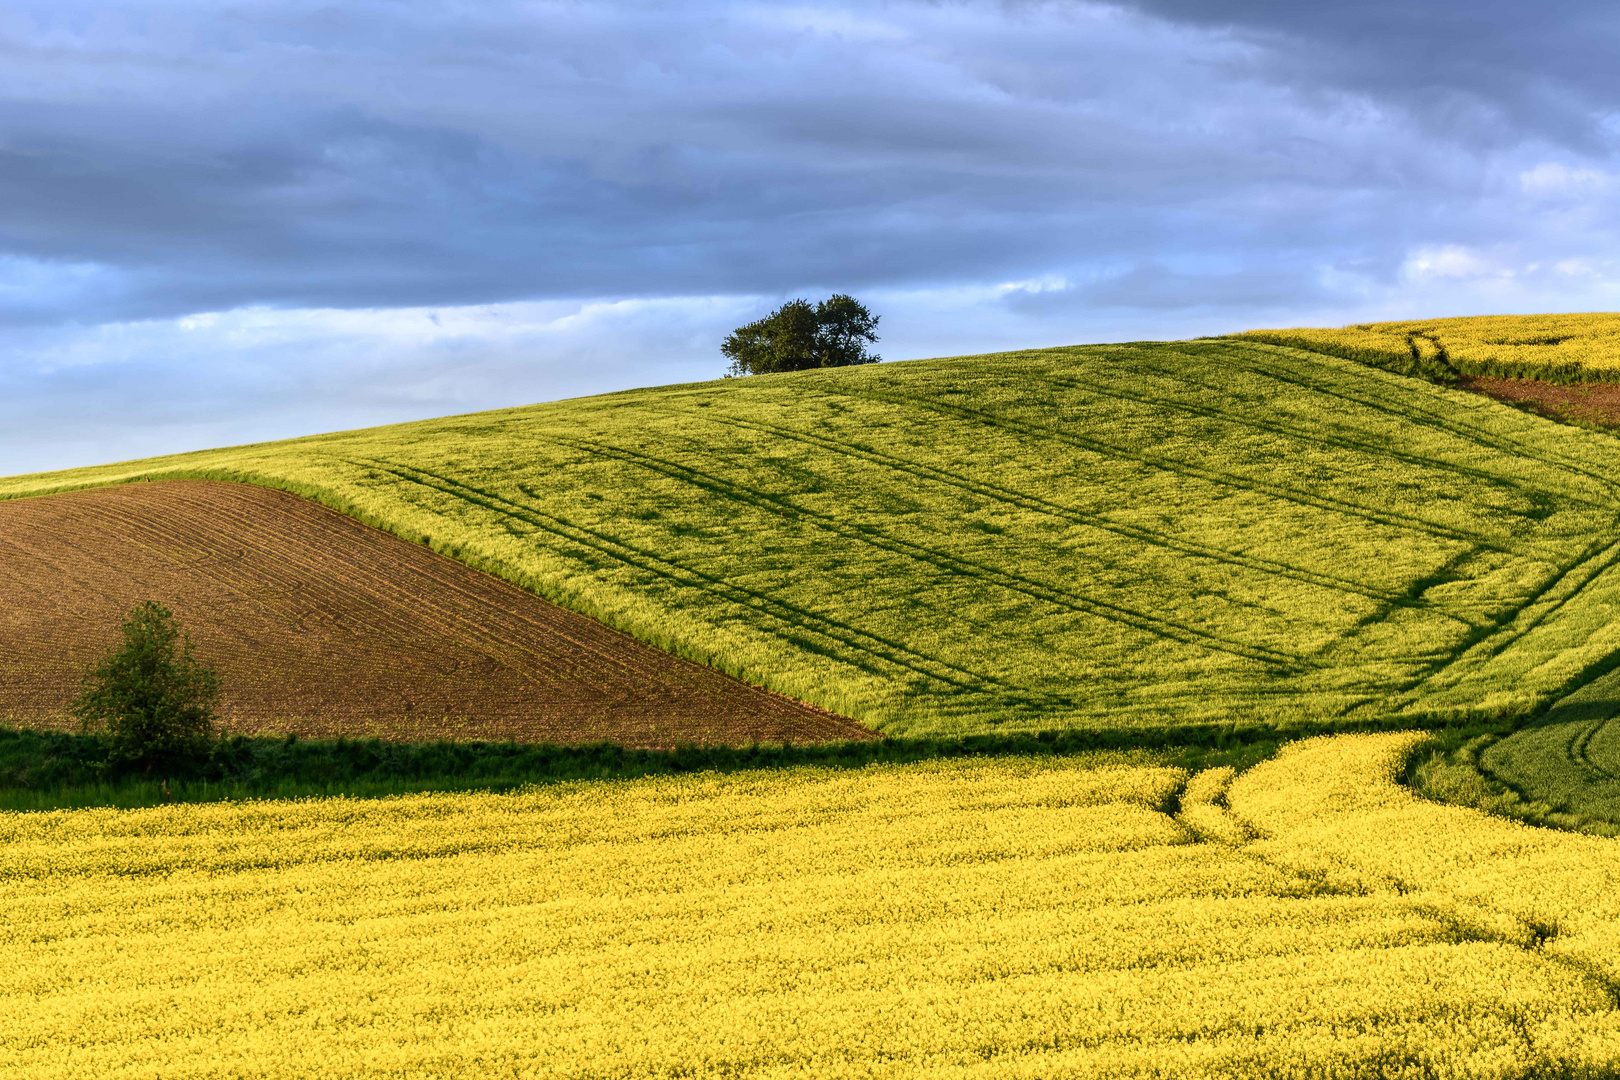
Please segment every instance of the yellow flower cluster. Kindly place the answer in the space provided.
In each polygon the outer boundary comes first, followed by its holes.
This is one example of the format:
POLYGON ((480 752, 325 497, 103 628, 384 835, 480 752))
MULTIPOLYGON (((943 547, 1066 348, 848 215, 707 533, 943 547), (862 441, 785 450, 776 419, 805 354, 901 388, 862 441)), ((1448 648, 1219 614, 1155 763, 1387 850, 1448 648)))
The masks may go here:
POLYGON ((1504 377, 1545 378, 1554 381, 1612 381, 1620 376, 1620 313, 1582 314, 1466 317, 1352 325, 1341 329, 1305 328, 1248 331, 1234 336, 1312 349, 1350 358, 1401 363, 1410 358, 1431 362, 1443 357, 1464 374, 1504 377))
POLYGON ((1137 758, 974 761, 571 784, 508 795, 433 795, 371 801, 345 799, 0 815, 0 1072, 8 1077, 649 1077, 1510 1076, 1620 1064, 1614 1003, 1592 957, 1518 927, 1551 911, 1577 934, 1597 934, 1609 911, 1579 899, 1615 842, 1571 838, 1572 876, 1547 859, 1532 882, 1512 825, 1402 796, 1387 775, 1406 744, 1398 740, 1317 743, 1235 779, 1226 770, 1193 776, 1137 758), (1428 832, 1435 811, 1461 815, 1454 836, 1428 832))
POLYGON ((1620 840, 1536 828, 1469 809, 1421 800, 1394 780, 1423 735, 1402 734, 1325 738, 1299 743, 1235 781, 1227 795, 1232 808, 1268 837, 1246 849, 1278 866, 1323 880, 1401 894, 1431 906, 1474 940, 1502 942, 1541 962, 1577 974, 1592 991, 1610 996, 1608 1008, 1575 1021, 1561 1019, 1537 1030, 1550 1053, 1578 1050, 1581 1068, 1620 1070, 1620 1020, 1614 1010, 1620 979, 1620 840))

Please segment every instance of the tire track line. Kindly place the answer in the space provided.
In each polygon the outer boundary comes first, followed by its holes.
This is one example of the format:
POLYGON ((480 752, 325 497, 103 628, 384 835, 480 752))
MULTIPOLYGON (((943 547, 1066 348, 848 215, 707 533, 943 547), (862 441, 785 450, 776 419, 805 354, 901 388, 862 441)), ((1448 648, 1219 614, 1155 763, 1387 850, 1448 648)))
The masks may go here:
POLYGON ((917 653, 898 642, 891 641, 773 597, 737 586, 726 579, 688 568, 611 535, 576 524, 498 494, 414 466, 379 460, 355 459, 349 464, 378 469, 407 482, 434 490, 501 515, 521 520, 572 543, 689 589, 721 595, 730 602, 780 623, 794 631, 815 634, 870 660, 864 663, 835 653, 835 658, 876 676, 885 676, 889 673, 871 665, 871 661, 907 670, 924 678, 970 692, 983 692, 987 686, 1006 687, 1004 682, 988 675, 917 653))
POLYGON ((1025 576, 898 538, 847 526, 826 515, 802 509, 783 498, 755 492, 725 480, 679 464, 610 445, 552 436, 549 440, 579 451, 631 464, 743 504, 776 512, 789 510, 823 531, 945 570, 955 576, 981 581, 1072 612, 1090 615, 1185 644, 1226 653, 1286 670, 1310 665, 1306 658, 1226 638, 1103 600, 1067 592, 1025 576))
POLYGON ((1105 458, 1132 462, 1179 476, 1246 491, 1318 510, 1324 510, 1409 532, 1420 532, 1444 539, 1480 545, 1510 553, 1515 552, 1490 538, 1404 514, 1382 512, 1359 504, 1282 485, 1211 469, 1168 457, 1134 450, 1102 440, 989 412, 930 399, 877 390, 862 391, 844 390, 826 392, 855 400, 873 400, 925 409, 1048 442, 1062 442, 1105 458))
MULTIPOLYGON (((1392 448, 1278 422, 1270 422, 1223 412, 1216 409, 1100 387, 1063 378, 1049 377, 1045 382, 1079 392, 1217 420, 1227 424, 1289 437, 1310 445, 1324 445, 1370 456, 1398 461, 1418 468, 1449 472, 1508 490, 1516 494, 1525 495, 1525 489, 1518 483, 1485 470, 1410 453, 1392 448)), ((1538 492, 1531 499, 1538 504, 1544 498, 1566 498, 1561 492, 1538 492)), ((1218 392, 1218 388, 1200 383, 1208 389, 1218 392)))
POLYGON ((1448 434, 1482 447, 1496 450, 1582 477, 1594 482, 1613 497, 1620 496, 1620 486, 1615 479, 1593 470, 1576 459, 1553 453, 1480 426, 1451 419, 1434 410, 1414 404, 1401 406, 1370 396, 1359 395, 1297 373, 1285 374, 1280 368, 1236 362, 1227 353, 1235 352, 1247 359, 1255 349, 1275 359, 1292 359, 1289 349, 1257 342, 1247 345, 1211 342, 1215 353, 1201 349, 1196 354, 1201 358, 1245 371, 1261 374, 1282 383, 1363 406, 1435 432, 1448 434))
MULTIPOLYGON (((1173 537, 1165 533, 1123 523, 1030 494, 836 440, 762 422, 725 415, 705 415, 695 418, 708 423, 756 431, 883 466, 923 480, 931 481, 989 499, 1121 536, 1147 545, 1296 580, 1314 586, 1360 595, 1377 600, 1397 600, 1401 594, 1380 590, 1345 579, 1211 545, 1173 537)), ((694 419, 689 412, 676 409, 658 410, 685 420, 694 419)))
POLYGON ((1592 761, 1588 752, 1589 744, 1598 732, 1611 721, 1607 720, 1598 720, 1583 726, 1570 741, 1567 747, 1568 756, 1573 763, 1609 780, 1616 779, 1613 773, 1592 761))
POLYGON ((1461 663, 1488 663, 1531 632, 1578 597, 1594 581, 1620 561, 1620 540, 1606 535, 1593 542, 1578 561, 1553 575, 1521 604, 1502 615, 1494 625, 1483 628, 1471 641, 1466 639, 1447 660, 1425 673, 1420 674, 1399 693, 1408 698, 1461 663), (1514 625, 1537 604, 1546 605, 1520 625, 1514 625), (1567 593, 1549 600, 1549 596, 1565 586, 1569 586, 1567 593))
MULTIPOLYGON (((137 595, 157 593, 165 602, 192 605, 210 649, 230 665, 232 727, 239 708, 247 708, 249 726, 293 724, 302 734, 320 707, 324 734, 353 733, 355 723, 391 725, 464 737, 470 723, 490 737, 577 739, 682 740, 870 737, 870 732, 835 716, 647 647, 584 616, 292 494, 244 484, 175 482, 71 493, 0 514, 0 549, 53 585, 37 603, 6 587, 51 663, 35 664, 2 648, 8 704, 55 725, 74 681, 60 657, 85 651, 87 622, 62 602, 85 594, 97 626, 104 626, 137 595), (642 663, 605 665, 576 641, 611 638, 642 663), (478 655, 490 641, 532 632, 545 640, 516 656, 478 655), (80 586, 121 575, 121 595, 108 605, 80 586), (414 623, 414 631, 396 635, 397 622, 372 617, 377 604, 414 623)), ((0 587, 17 567, 0 564, 0 587)))
MULTIPOLYGON (((525 614, 520 603, 493 604, 493 598, 439 564, 399 566, 392 575, 373 578, 352 576, 331 578, 332 568, 307 561, 294 563, 286 552, 319 549, 334 536, 386 557, 386 547, 369 527, 317 518, 299 518, 296 531, 290 525, 273 536, 278 542, 261 544, 263 552, 306 572, 338 582, 353 607, 326 615, 346 622, 364 616, 369 627, 399 642, 419 647, 422 635, 420 620, 399 615, 408 607, 434 613, 443 629, 454 628, 454 637, 467 649, 511 668, 532 684, 540 685, 540 672, 557 668, 553 658, 537 650, 534 642, 558 637, 607 668, 658 679, 666 673, 656 670, 651 658, 637 655, 634 663, 609 639, 591 641, 557 625, 525 614), (510 624, 504 634, 489 624, 488 611, 493 605, 510 624)), ((256 522, 255 538, 269 537, 264 522, 256 522)), ((519 596, 528 596, 515 586, 501 582, 519 596)), ((208 507, 207 514, 218 515, 218 507, 208 507)))

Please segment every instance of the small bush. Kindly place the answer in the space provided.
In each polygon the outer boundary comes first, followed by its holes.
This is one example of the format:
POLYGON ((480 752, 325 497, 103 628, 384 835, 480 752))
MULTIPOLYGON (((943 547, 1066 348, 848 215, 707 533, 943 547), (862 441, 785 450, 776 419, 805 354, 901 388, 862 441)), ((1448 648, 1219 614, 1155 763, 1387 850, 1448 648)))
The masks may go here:
POLYGON ((87 672, 72 711, 86 729, 103 731, 110 768, 133 766, 150 773, 157 765, 172 768, 203 757, 214 733, 214 710, 220 692, 217 673, 193 658, 190 639, 165 606, 149 599, 137 605, 121 627, 123 642, 87 672))

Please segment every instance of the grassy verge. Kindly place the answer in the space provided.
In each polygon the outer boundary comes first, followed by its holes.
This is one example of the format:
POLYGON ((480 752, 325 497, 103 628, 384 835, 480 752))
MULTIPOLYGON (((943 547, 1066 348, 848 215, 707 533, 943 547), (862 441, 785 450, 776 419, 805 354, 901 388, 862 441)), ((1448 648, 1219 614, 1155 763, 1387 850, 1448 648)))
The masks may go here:
POLYGON ((808 746, 760 745, 739 748, 690 746, 668 751, 632 750, 609 744, 577 746, 481 742, 308 741, 292 739, 232 737, 219 743, 213 756, 182 776, 108 775, 101 763, 101 745, 94 736, 22 730, 0 730, 0 811, 29 811, 100 806, 132 808, 179 802, 334 796, 378 797, 427 791, 510 790, 527 785, 586 779, 616 779, 705 771, 728 772, 803 766, 849 768, 959 757, 1064 756, 1119 750, 1146 764, 1169 764, 1193 769, 1223 766, 1245 768, 1272 755, 1287 736, 1251 730, 1172 729, 1156 731, 1064 731, 948 739, 893 739, 808 746))

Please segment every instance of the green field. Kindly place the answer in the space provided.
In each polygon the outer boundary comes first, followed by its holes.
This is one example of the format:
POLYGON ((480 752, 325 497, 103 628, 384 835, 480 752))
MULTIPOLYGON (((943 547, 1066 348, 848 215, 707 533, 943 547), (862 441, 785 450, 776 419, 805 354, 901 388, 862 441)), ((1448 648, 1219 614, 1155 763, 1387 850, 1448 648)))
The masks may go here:
POLYGON ((1588 720, 1534 727, 1514 734, 1492 745, 1481 756, 1481 764, 1488 777, 1510 785, 1533 805, 1542 803, 1554 824, 1566 824, 1606 832, 1620 832, 1620 725, 1610 720, 1588 720))
POLYGON ((1419 791, 1430 797, 1541 825, 1611 836, 1620 835, 1620 669, 1596 677, 1557 703, 1530 726, 1504 735, 1495 732, 1478 735, 1457 746, 1436 751, 1414 769, 1411 777, 1419 791))
POLYGON ((1526 715, 1581 688, 1620 656, 1620 442, 1352 361, 1254 342, 1222 340, 1071 348, 767 376, 670 387, 0 481, 0 497, 167 475, 235 478, 293 490, 507 578, 666 648, 904 736, 1080 727, 1417 723, 1457 715, 1526 715))
POLYGON ((1620 677, 1611 673, 1563 701, 1548 715, 1551 721, 1518 731, 1500 739, 1482 739, 1477 752, 1452 763, 1458 776, 1467 777, 1460 767, 1471 767, 1478 777, 1474 790, 1487 793, 1484 799, 1453 799, 1537 823, 1606 835, 1620 835, 1620 693, 1620 677), (1559 719, 1584 714, 1582 719, 1559 719))

